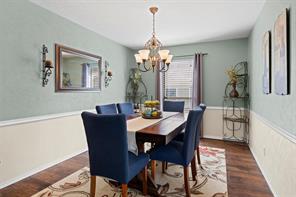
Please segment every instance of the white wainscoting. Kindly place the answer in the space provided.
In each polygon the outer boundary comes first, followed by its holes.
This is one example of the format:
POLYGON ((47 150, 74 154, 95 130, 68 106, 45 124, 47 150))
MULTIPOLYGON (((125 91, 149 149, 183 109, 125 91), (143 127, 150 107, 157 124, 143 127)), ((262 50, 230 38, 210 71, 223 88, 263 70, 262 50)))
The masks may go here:
POLYGON ((221 107, 207 107, 203 119, 203 137, 206 138, 215 139, 219 139, 219 140, 223 139, 223 129, 222 131, 223 125, 222 116, 223 112, 223 108, 221 107))
MULTIPOLYGON (((296 193, 296 140, 295 136, 291 136, 288 132, 278 127, 274 124, 252 111, 250 113, 250 128, 249 126, 250 138, 249 147, 270 188, 275 196, 282 197, 294 197, 296 193)), ((221 139, 223 138, 222 130, 223 126, 222 117, 223 109, 220 107, 208 107, 204 115, 204 138, 221 139)))
POLYGON ((252 111, 251 110, 250 117, 250 139, 249 146, 253 155, 265 178, 270 188, 275 196, 282 197, 294 197, 296 193, 296 140, 294 137, 290 136, 288 132, 283 130, 264 118, 252 111))
MULTIPOLYGON (((222 118, 223 114, 223 108, 221 107, 213 107, 211 106, 206 109, 203 120, 203 137, 206 138, 222 140, 223 138, 223 122, 222 118)), ((235 132, 235 136, 240 138, 242 139, 244 134, 243 131, 244 127, 243 126, 239 127, 239 123, 235 123, 236 128, 238 128, 239 128, 239 129, 235 132)), ((232 135, 232 131, 225 129, 226 134, 227 136, 231 136, 232 135)), ((239 110, 245 110, 241 108, 235 108, 235 113, 239 115, 239 110)), ((226 126, 224 123, 224 127, 226 128, 226 126)))
MULTIPOLYGON (((71 112, 34 117, 30 117, 22 119, 18 119, 0 122, 0 189, 54 165, 87 150, 85 135, 80 115, 82 111, 74 111, 76 112, 71 112)), ((204 118, 205 138, 222 139, 222 107, 208 107, 204 118)), ((92 110, 85 110, 90 111, 95 112, 92 110)))
MULTIPOLYGON (((87 150, 85 135, 80 115, 81 111, 37 117, 0 122, 0 188, 2 188, 76 155, 87 150)), ((250 148, 260 168, 275 196, 281 196, 290 197, 296 193, 296 177, 296 139, 288 136, 287 133, 253 112, 250 112, 250 148)), ((222 118, 222 107, 208 107, 204 115, 204 138, 223 139, 222 129, 223 125, 222 118)))
POLYGON ((52 115, 7 121, 0 123, 0 189, 38 172, 87 150, 86 140, 82 123, 80 112, 72 112, 74 113, 52 115))

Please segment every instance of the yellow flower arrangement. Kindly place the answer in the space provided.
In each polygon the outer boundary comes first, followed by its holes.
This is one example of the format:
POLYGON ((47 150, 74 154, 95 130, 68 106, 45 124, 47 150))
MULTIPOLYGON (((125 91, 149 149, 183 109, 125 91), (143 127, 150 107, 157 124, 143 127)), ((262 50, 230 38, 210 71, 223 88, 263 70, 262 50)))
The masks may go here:
POLYGON ((226 70, 226 73, 228 76, 231 84, 236 84, 238 80, 237 73, 235 69, 233 68, 235 67, 231 67, 231 68, 226 70))

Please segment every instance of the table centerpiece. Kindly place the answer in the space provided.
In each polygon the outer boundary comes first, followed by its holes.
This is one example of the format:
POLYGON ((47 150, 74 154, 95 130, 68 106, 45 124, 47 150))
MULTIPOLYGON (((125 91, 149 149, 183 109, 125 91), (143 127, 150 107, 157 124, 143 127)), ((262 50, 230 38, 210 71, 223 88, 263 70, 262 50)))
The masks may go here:
POLYGON ((157 119, 162 118, 162 113, 159 109, 160 102, 157 100, 148 100, 144 102, 144 111, 142 113, 142 117, 146 119, 157 119))

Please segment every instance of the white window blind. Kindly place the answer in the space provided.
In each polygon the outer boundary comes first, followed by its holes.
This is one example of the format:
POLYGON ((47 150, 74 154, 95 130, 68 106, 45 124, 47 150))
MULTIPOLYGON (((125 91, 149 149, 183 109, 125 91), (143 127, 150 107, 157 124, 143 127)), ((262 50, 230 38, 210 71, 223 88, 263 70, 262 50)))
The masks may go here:
POLYGON ((169 67, 168 71, 161 75, 161 83, 162 97, 166 100, 180 100, 185 101, 185 111, 187 111, 192 108, 192 91, 193 69, 193 61, 190 57, 190 59, 179 59, 172 61, 172 62, 169 67), (164 81, 163 79, 164 76, 164 81))

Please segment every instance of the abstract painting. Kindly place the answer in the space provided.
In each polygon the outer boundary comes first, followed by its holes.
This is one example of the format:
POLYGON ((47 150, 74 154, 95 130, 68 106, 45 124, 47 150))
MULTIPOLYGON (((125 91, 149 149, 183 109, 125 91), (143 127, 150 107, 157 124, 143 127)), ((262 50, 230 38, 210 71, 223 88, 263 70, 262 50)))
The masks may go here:
POLYGON ((289 86, 288 81, 289 81, 288 64, 288 16, 287 18, 288 12, 285 8, 277 18, 275 22, 274 29, 274 73, 275 89, 275 93, 279 95, 287 95, 289 90, 289 86))
POLYGON ((262 53, 264 70, 263 79, 263 90, 264 94, 270 94, 271 92, 271 40, 270 31, 266 31, 263 37, 262 48, 262 53))

